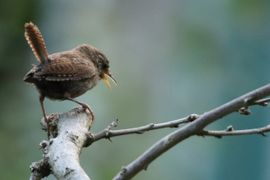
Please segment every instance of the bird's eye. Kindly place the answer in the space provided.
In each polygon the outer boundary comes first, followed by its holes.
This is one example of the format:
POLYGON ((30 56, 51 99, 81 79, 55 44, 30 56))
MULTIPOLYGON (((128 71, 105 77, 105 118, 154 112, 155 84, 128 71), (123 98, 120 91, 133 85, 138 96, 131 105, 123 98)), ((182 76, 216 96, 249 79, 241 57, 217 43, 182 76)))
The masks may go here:
POLYGON ((103 66, 102 64, 103 69, 108 69, 109 67, 109 65, 104 63, 103 66))
POLYGON ((101 53, 99 53, 97 54, 98 60, 98 67, 99 65, 100 69, 104 69, 104 70, 109 68, 109 63, 105 55, 101 53))

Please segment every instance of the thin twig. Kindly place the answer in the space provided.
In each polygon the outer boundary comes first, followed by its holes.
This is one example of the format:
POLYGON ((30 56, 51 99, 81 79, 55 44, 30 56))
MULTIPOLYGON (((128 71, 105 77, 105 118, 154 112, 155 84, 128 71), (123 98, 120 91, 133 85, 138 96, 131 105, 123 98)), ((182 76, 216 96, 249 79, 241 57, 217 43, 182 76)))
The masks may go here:
POLYGON ((240 114, 245 115, 250 115, 251 113, 251 112, 249 107, 255 105, 263 106, 267 106, 269 104, 270 98, 263 98, 265 99, 261 99, 256 101, 251 101, 247 99, 246 102, 247 103, 246 106, 241 107, 238 111, 240 114))
POLYGON ((109 139, 116 136, 119 136, 131 134, 143 134, 144 132, 158 129, 165 128, 175 128, 179 127, 179 125, 194 121, 196 119, 200 116, 196 114, 192 114, 188 116, 180 119, 174 120, 168 122, 158 123, 151 123, 143 126, 131 128, 115 130, 112 130, 112 128, 117 126, 118 120, 117 121, 113 121, 108 127, 98 133, 94 134, 90 134, 88 137, 88 139, 84 146, 86 147, 90 145, 95 141, 97 141, 101 139, 109 139))
POLYGON ((231 136, 248 135, 252 135, 256 134, 264 136, 266 136, 265 133, 270 132, 270 124, 259 128, 248 129, 238 130, 233 129, 229 131, 227 130, 204 130, 199 133, 198 134, 198 135, 203 136, 213 136, 218 138, 222 138, 224 136, 231 136))
POLYGON ((261 99, 254 102, 253 105, 267 106, 269 104, 270 100, 270 98, 263 98, 265 99, 261 99))

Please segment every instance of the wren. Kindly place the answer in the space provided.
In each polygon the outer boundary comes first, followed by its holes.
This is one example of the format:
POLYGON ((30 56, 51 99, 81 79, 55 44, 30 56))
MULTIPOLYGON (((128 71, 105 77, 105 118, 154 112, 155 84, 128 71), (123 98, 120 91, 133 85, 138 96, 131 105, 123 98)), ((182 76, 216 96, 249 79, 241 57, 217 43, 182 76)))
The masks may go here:
POLYGON ((109 79, 116 83, 109 70, 109 62, 105 55, 99 50, 91 45, 83 44, 76 47, 68 51, 60 52, 49 54, 46 48, 45 42, 38 27, 31 22, 25 24, 25 37, 36 58, 40 64, 36 65, 33 65, 32 69, 25 75, 23 80, 28 83, 34 84, 40 95, 39 100, 44 118, 48 126, 48 121, 44 106, 44 101, 45 97, 54 100, 69 100, 74 102, 89 110, 93 117, 93 114, 89 106, 74 99, 75 98, 83 94, 87 91, 91 89, 102 79, 110 89, 110 84, 109 79))

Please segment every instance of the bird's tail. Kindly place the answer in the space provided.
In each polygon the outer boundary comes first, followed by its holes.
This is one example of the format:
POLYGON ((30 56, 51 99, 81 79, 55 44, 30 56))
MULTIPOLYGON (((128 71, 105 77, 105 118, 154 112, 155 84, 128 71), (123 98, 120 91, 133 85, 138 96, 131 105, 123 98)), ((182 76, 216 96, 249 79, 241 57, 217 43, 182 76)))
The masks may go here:
POLYGON ((25 23, 25 37, 29 45, 38 61, 43 64, 44 63, 48 60, 48 53, 46 47, 45 42, 40 31, 38 27, 31 22, 27 23, 25 23))

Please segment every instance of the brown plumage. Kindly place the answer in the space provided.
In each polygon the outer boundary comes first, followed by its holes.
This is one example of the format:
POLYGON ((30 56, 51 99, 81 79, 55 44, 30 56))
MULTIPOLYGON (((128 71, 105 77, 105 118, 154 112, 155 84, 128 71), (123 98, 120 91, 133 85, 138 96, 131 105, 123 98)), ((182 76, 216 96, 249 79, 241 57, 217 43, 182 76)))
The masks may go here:
POLYGON ((32 69, 24 76, 24 81, 35 85, 40 94, 40 102, 45 120, 48 121, 46 115, 43 102, 45 97, 55 100, 70 100, 79 104, 91 111, 89 107, 85 104, 77 101, 73 99, 83 94, 95 86, 100 79, 103 79, 106 84, 110 87, 108 79, 109 77, 114 81, 109 71, 109 62, 105 55, 93 46, 85 44, 77 46, 77 47, 71 50, 52 54, 49 55, 46 48, 45 42, 37 26, 30 22, 25 24, 25 37, 27 41, 39 63, 38 65, 33 65, 32 69))
POLYGON ((32 22, 25 24, 25 37, 34 54, 35 55, 37 60, 41 63, 45 63, 45 62, 48 58, 48 53, 46 47, 45 42, 40 31, 39 31, 38 27, 33 24, 32 22))

